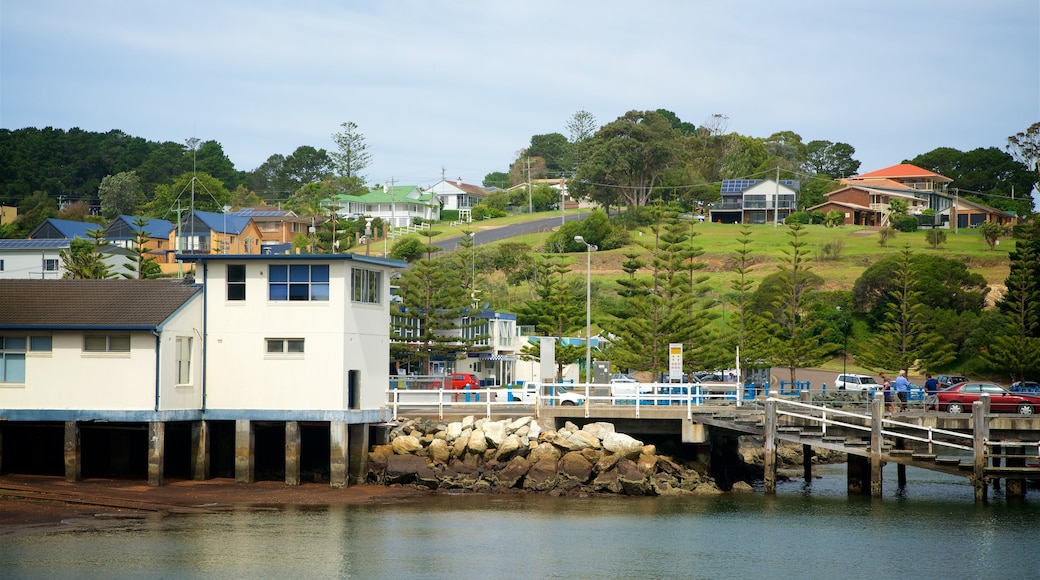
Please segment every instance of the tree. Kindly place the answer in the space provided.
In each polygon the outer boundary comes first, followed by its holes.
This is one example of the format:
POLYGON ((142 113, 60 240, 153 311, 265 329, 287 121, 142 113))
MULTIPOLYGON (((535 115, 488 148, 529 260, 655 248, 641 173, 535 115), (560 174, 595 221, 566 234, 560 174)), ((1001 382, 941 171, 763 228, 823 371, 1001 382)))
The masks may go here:
POLYGON ((516 308, 517 324, 534 326, 537 333, 541 336, 563 337, 584 326, 586 313, 583 294, 572 284, 568 284, 563 276, 571 270, 563 265, 558 257, 545 256, 535 260, 534 296, 516 308))
POLYGON ((333 162, 328 153, 325 149, 319 149, 309 146, 300 146, 294 152, 284 159, 279 176, 294 190, 307 184, 329 178, 333 175, 333 162))
POLYGON ((390 257, 408 262, 412 262, 422 256, 426 250, 425 244, 416 236, 407 236, 395 241, 390 252, 390 257))
POLYGON ((1009 228, 996 222, 985 222, 980 225, 978 229, 983 238, 988 245, 991 251, 994 251, 996 246, 999 242, 1000 238, 1007 236, 1009 232, 1009 228))
POLYGON ((605 205, 624 205, 630 207, 640 207, 646 204, 654 187, 659 184, 663 172, 679 159, 681 151, 681 136, 673 129, 667 118, 653 111, 630 111, 624 116, 604 126, 589 140, 588 159, 579 169, 573 189, 576 195, 589 197, 605 205))
POLYGON ((145 206, 146 214, 153 217, 164 218, 176 214, 178 208, 185 210, 192 208, 198 211, 210 211, 221 212, 225 206, 230 204, 232 196, 220 181, 205 173, 184 173, 172 183, 156 187, 154 199, 145 206))
POLYGON ((596 130, 596 124, 595 117, 587 111, 579 110, 572 115, 566 124, 569 136, 571 160, 569 169, 575 172, 585 161, 587 157, 587 147, 589 139, 593 136, 596 130))
POLYGON ((1033 185, 1035 189, 1040 189, 1040 122, 1035 122, 1024 131, 1009 137, 1006 149, 1016 160, 1035 173, 1033 177, 1033 185))
POLYGON ((149 257, 147 246, 148 234, 147 230, 148 220, 144 216, 139 216, 134 219, 133 224, 134 243, 128 248, 132 256, 132 262, 123 264, 125 271, 119 274, 125 278, 130 279, 151 279, 160 277, 162 273, 161 267, 149 257))
POLYGON ((530 145, 526 152, 529 157, 539 157, 543 159, 547 176, 559 176, 569 172, 570 145, 566 137, 558 133, 552 133, 543 135, 535 135, 531 137, 530 145))
POLYGON ((785 366, 789 369, 791 382, 796 382, 797 368, 814 366, 822 362, 837 349, 839 345, 820 342, 821 324, 816 317, 808 315, 808 307, 813 291, 813 276, 809 262, 810 252, 807 248, 807 242, 802 239, 806 232, 801 224, 791 224, 788 229, 790 250, 784 250, 777 279, 778 287, 772 301, 773 308, 769 329, 773 341, 770 348, 771 360, 779 366, 785 366))
POLYGON ((401 301, 392 305, 392 312, 396 320, 390 334, 397 342, 393 348, 396 358, 409 358, 419 363, 428 374, 432 373, 431 359, 454 359, 458 353, 467 350, 467 339, 462 338, 460 322, 468 311, 468 297, 463 286, 459 284, 457 271, 446 262, 429 258, 423 258, 413 262, 412 266, 402 273, 399 283, 399 294, 401 301), (411 334, 407 336, 401 333, 402 329, 411 329, 411 334))
POLYGON ((940 334, 934 331, 929 323, 925 304, 921 301, 922 293, 917 290, 917 282, 920 278, 916 271, 911 250, 908 244, 898 257, 896 268, 891 274, 892 282, 891 299, 887 302, 883 320, 874 336, 868 342, 867 348, 861 350, 856 359, 869 368, 902 370, 909 372, 911 367, 917 366, 924 370, 934 370, 952 361, 956 355, 952 344, 940 334))
POLYGON ((100 229, 88 230, 89 240, 75 238, 71 240, 69 249, 63 250, 60 254, 65 270, 64 279, 106 279, 111 277, 108 266, 104 261, 104 256, 100 249, 104 243, 104 231, 100 229))
POLYGON ((342 177, 355 180, 363 185, 365 179, 361 172, 371 164, 371 155, 368 150, 364 135, 358 132, 358 126, 352 122, 345 122, 341 124, 343 130, 332 135, 333 139, 339 150, 330 154, 335 171, 342 177))
POLYGON ((504 172, 493 172, 486 174, 481 184, 485 188, 496 187, 502 189, 508 189, 512 184, 510 181, 509 174, 504 172))
POLYGON ((814 140, 807 144, 805 150, 805 161, 802 166, 803 170, 814 174, 825 175, 833 179, 839 179, 857 174, 860 167, 860 162, 851 158, 856 149, 847 143, 834 143, 824 140, 814 140))
POLYGON ((101 181, 98 192, 101 208, 101 214, 110 220, 122 215, 131 215, 135 213, 139 202, 143 197, 143 191, 141 181, 134 170, 107 176, 101 181))
POLYGON ((947 234, 943 229, 935 228, 931 228, 925 233, 926 240, 933 249, 938 249, 947 242, 947 234))
POLYGON ((1029 377, 1040 375, 1040 222, 1034 222, 1023 229, 1021 237, 1016 240, 1016 248, 1010 254, 1010 272, 1005 281, 1007 292, 998 304, 999 310, 1006 322, 1006 334, 994 337, 991 344, 981 355, 992 369, 1008 372, 1014 380, 1025 380, 1029 377))

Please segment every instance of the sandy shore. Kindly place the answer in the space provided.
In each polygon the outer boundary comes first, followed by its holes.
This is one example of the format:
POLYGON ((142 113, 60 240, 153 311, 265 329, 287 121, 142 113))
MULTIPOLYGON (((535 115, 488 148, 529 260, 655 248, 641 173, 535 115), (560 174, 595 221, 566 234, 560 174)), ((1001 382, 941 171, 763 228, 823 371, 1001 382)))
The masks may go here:
POLYGON ((58 477, 14 475, 2 475, 0 479, 0 536, 60 525, 63 520, 74 518, 133 516, 142 514, 207 513, 222 507, 238 505, 343 505, 402 501, 423 496, 427 493, 410 487, 388 487, 373 485, 359 485, 341 489, 334 489, 326 483, 311 483, 288 487, 283 482, 267 481, 246 484, 236 483, 230 479, 215 479, 204 481, 173 481, 154 488, 139 480, 91 479, 71 484, 58 477))

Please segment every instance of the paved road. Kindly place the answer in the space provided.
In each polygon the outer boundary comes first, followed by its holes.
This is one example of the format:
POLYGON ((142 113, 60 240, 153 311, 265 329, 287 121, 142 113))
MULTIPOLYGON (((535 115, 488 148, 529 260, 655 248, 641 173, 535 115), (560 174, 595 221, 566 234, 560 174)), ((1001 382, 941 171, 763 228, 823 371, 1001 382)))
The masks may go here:
MULTIPOLYGON (((559 227, 561 223, 561 215, 527 222, 508 225, 485 230, 481 230, 481 222, 476 222, 472 224, 476 232, 475 241, 478 245, 501 240, 521 235, 552 231, 559 227)), ((445 251, 454 250, 462 238, 461 236, 445 239, 434 243, 445 251)), ((588 212, 578 214, 566 214, 566 222, 586 219, 588 212)))

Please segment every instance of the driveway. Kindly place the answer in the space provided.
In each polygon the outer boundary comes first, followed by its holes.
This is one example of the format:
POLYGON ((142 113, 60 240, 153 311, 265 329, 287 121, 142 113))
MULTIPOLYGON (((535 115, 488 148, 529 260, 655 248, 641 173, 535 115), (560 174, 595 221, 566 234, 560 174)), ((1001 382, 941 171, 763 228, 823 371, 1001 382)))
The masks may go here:
MULTIPOLYGON (((553 231, 561 225, 561 215, 556 215, 553 217, 540 219, 532 221, 502 226, 484 230, 476 230, 475 241, 478 245, 527 234, 553 231)), ((454 250, 463 237, 459 236, 438 241, 434 243, 444 251, 454 250)), ((587 217, 589 213, 569 214, 565 218, 567 222, 583 220, 587 217)), ((480 228, 480 222, 472 222, 475 228, 480 228)))

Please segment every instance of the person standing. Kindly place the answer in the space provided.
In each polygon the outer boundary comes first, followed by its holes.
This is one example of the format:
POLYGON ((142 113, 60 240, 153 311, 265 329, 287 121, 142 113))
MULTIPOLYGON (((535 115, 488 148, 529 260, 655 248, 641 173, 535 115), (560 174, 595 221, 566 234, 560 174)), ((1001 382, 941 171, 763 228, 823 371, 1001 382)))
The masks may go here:
POLYGON ((894 384, 894 389, 898 402, 900 411, 905 411, 910 384, 906 377, 906 370, 900 370, 894 384))
POLYGON ((926 381, 924 386, 926 391, 925 406, 925 410, 938 410, 938 398, 937 400, 938 380, 932 377, 931 373, 925 373, 926 381))
POLYGON ((896 412, 895 397, 892 387, 885 373, 879 373, 880 382, 882 386, 882 391, 884 395, 884 399, 888 412, 892 413, 896 412))

